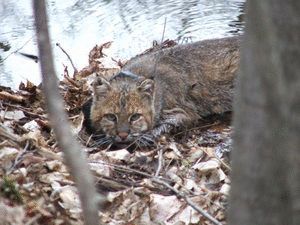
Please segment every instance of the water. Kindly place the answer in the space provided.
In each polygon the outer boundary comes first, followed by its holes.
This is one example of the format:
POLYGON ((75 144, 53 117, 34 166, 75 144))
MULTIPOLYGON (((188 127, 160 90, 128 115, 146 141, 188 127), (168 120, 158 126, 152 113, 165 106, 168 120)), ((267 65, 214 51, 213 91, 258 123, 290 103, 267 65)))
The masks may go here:
MULTIPOLYGON (((161 41, 163 34, 163 29, 166 17, 166 24, 164 39, 190 40, 194 41, 219 37, 230 36, 243 31, 243 12, 244 0, 150 0, 146 1, 138 0, 66 0, 62 1, 56 0, 48 0, 49 23, 57 73, 60 77, 63 72, 64 65, 68 65, 69 71, 72 75, 71 65, 66 57, 59 48, 54 45, 58 42, 67 51, 79 69, 88 65, 88 53, 94 45, 109 41, 113 41, 110 51, 110 56, 123 60, 128 59, 152 46, 154 40, 161 41)), ((40 82, 39 64, 15 52, 37 55, 31 0, 0 0, 0 85, 10 86, 16 88, 20 81, 30 80, 36 84, 40 82)))

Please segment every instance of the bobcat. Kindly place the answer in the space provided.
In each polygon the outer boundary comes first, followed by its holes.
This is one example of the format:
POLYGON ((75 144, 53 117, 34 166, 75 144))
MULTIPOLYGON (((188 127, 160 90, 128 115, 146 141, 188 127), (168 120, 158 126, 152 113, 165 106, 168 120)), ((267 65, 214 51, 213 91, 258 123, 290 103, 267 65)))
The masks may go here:
POLYGON ((175 130, 195 126, 200 119, 213 114, 219 114, 232 110, 232 103, 234 82, 238 68, 239 58, 240 37, 225 38, 201 41, 189 44, 176 46, 133 58, 124 66, 121 72, 107 79, 100 76, 93 82, 93 97, 84 107, 85 119, 84 123, 88 132, 94 135, 97 145, 101 146, 112 145, 123 147, 135 144, 137 146, 149 146, 155 144, 156 138, 165 133, 169 133, 175 130))

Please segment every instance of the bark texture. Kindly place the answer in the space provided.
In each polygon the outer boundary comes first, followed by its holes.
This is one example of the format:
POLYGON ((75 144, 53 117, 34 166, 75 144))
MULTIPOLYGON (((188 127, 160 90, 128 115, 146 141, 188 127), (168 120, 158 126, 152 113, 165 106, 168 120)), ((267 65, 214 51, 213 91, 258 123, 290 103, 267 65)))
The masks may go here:
POLYGON ((234 139, 232 185, 229 215, 229 224, 237 225, 270 224, 275 225, 283 224, 296 225, 300 224, 300 12, 300 1, 296 0, 281 1, 277 0, 250 0, 247 6, 246 32, 241 53, 241 70, 238 81, 234 110, 234 124, 235 130, 234 139))

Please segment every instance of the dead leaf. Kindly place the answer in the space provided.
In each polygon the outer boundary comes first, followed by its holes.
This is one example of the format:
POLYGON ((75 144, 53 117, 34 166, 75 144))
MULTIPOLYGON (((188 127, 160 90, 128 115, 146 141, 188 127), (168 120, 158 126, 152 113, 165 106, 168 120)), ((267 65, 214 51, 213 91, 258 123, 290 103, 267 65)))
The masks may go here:
POLYGON ((220 162, 219 161, 215 159, 211 159, 211 160, 205 162, 201 162, 194 165, 192 168, 200 172, 201 173, 207 173, 212 171, 215 170, 219 169, 220 165, 220 162))
POLYGON ((1 201, 0 202, 0 218, 1 224, 5 224, 22 225, 24 224, 25 214, 24 208, 21 206, 10 206, 3 203, 5 202, 1 201))

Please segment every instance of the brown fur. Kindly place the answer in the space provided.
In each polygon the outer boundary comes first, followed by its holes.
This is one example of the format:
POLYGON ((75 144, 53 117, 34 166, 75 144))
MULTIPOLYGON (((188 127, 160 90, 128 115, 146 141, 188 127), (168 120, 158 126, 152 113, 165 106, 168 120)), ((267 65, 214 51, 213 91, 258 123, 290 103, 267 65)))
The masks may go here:
POLYGON ((239 61, 239 51, 240 37, 227 38, 202 41, 190 44, 177 46, 134 58, 127 63, 123 69, 137 75, 139 77, 127 76, 125 71, 123 76, 117 76, 110 81, 100 78, 94 83, 94 95, 90 115, 90 121, 95 133, 105 134, 112 142, 129 143, 136 141, 141 145, 153 144, 153 139, 164 133, 168 133, 176 128, 195 126, 198 120, 209 115, 223 113, 232 110, 233 88, 239 61), (132 115, 136 120, 131 120, 132 115))

